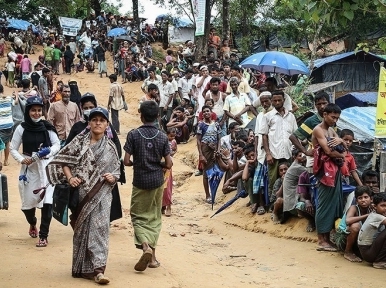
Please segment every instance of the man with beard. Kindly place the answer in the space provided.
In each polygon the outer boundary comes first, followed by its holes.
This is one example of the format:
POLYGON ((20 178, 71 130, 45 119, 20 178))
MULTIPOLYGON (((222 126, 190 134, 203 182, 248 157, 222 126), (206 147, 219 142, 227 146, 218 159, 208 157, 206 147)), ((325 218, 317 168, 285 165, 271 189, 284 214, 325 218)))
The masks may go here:
POLYGON ((280 163, 289 161, 292 155, 291 148, 292 144, 289 138, 292 133, 298 129, 295 117, 291 112, 284 108, 284 92, 279 90, 272 93, 271 103, 274 108, 263 116, 258 132, 262 135, 264 149, 266 153, 266 159, 268 166, 269 188, 270 193, 272 194, 273 186, 278 176, 278 168, 280 163))
POLYGON ((69 85, 62 85, 62 97, 61 101, 59 101, 52 103, 50 108, 49 108, 47 120, 54 125, 57 131, 59 138, 61 142, 61 147, 63 147, 70 132, 72 126, 81 119, 81 117, 78 106, 74 103, 70 101, 70 97, 71 91, 69 85))
POLYGON ((317 110, 317 113, 310 117, 305 120, 301 125, 289 138, 292 143, 296 148, 307 156, 307 162, 306 167, 312 167, 314 158, 313 155, 314 151, 311 144, 311 140, 312 132, 315 127, 322 122, 323 118, 323 112, 326 105, 329 104, 329 95, 325 92, 320 92, 315 95, 314 102, 315 106, 317 110), (306 140, 309 141, 308 150, 303 146, 302 142, 306 140))
POLYGON ((212 99, 214 103, 212 110, 212 112, 216 113, 218 123, 222 130, 221 131, 220 137, 222 137, 226 135, 226 124, 227 116, 224 112, 224 105, 225 99, 227 95, 218 89, 221 82, 220 78, 214 77, 216 78, 211 78, 210 82, 210 90, 206 93, 205 98, 208 99, 212 99))

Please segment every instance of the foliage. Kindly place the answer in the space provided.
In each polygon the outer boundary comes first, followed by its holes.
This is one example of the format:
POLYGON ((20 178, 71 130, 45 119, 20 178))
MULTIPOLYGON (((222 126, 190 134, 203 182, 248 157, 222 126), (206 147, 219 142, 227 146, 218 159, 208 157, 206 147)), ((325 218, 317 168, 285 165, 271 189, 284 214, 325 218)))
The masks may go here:
POLYGON ((304 75, 300 76, 299 75, 298 81, 295 83, 289 83, 289 87, 288 85, 287 90, 291 96, 292 100, 298 105, 299 109, 295 112, 295 116, 297 117, 302 115, 313 108, 313 99, 312 99, 314 95, 306 95, 305 91, 306 91, 308 87, 312 84, 312 79, 304 75))

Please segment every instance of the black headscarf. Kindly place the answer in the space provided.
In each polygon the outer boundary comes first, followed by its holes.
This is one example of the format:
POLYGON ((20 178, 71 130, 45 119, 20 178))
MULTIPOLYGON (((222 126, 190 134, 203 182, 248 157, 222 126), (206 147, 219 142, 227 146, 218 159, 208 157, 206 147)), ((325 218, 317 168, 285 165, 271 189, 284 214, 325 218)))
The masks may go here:
POLYGON ((80 94, 80 92, 76 81, 74 80, 70 80, 68 83, 70 87, 71 94, 70 97, 70 101, 76 103, 80 109, 81 92, 80 94))
POLYGON ((38 122, 34 122, 31 118, 29 114, 30 109, 33 105, 26 107, 24 115, 24 121, 20 125, 25 129, 22 136, 23 150, 23 154, 31 156, 33 152, 37 152, 39 150, 40 146, 45 147, 50 147, 52 144, 48 132, 49 130, 53 131, 57 134, 55 127, 49 122, 45 120, 41 120, 38 122))

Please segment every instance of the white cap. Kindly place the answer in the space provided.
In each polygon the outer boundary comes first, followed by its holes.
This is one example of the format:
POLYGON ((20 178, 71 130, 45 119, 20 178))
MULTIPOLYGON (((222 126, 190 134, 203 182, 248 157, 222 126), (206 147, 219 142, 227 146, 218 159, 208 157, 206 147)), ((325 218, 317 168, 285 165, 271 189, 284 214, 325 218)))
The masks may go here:
POLYGON ((204 65, 200 68, 200 71, 205 70, 205 69, 208 70, 208 66, 204 65))

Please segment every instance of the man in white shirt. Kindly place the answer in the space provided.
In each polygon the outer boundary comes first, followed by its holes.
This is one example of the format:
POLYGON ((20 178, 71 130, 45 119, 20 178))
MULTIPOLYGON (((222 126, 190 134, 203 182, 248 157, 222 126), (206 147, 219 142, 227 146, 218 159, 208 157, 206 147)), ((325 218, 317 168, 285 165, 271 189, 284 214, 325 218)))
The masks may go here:
POLYGON ((260 123, 258 133, 263 135, 263 144, 266 154, 266 158, 268 166, 269 186, 270 192, 272 193, 273 186, 278 174, 278 167, 280 163, 289 161, 292 155, 291 150, 292 144, 289 138, 292 133, 298 129, 295 117, 293 114, 284 108, 284 91, 274 91, 272 94, 272 105, 274 109, 264 115, 260 123))
POLYGON ((205 101, 205 99, 202 95, 203 92, 205 88, 210 81, 211 77, 209 73, 208 67, 204 65, 200 67, 200 70, 202 74, 201 76, 196 78, 195 85, 196 89, 195 94, 197 98, 195 99, 198 103, 197 108, 196 115, 198 118, 199 113, 204 105, 205 101))
POLYGON ((160 101, 159 105, 160 111, 160 116, 163 121, 164 121, 165 125, 169 122, 172 112, 173 98, 174 94, 174 90, 173 86, 168 80, 170 73, 166 71, 162 71, 161 74, 162 82, 157 86, 159 87, 160 101))
POLYGON ((193 96, 193 91, 195 83, 193 75, 193 70, 189 68, 189 69, 186 70, 185 75, 185 76, 179 79, 178 84, 178 92, 181 99, 186 99, 190 101, 191 101, 191 97, 193 96))

